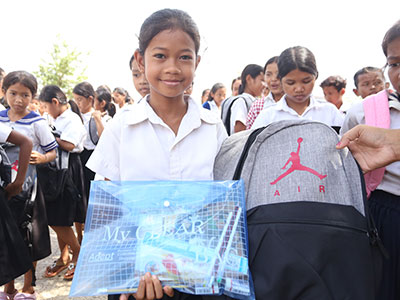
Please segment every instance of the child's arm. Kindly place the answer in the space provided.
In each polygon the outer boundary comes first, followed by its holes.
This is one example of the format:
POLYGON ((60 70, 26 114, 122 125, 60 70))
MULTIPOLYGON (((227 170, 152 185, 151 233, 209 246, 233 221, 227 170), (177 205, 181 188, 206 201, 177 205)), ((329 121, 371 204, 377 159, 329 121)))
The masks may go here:
POLYGON ((102 116, 106 113, 102 113, 99 111, 94 111, 92 114, 94 120, 96 125, 98 136, 100 137, 104 129, 104 126, 102 122, 102 116))
POLYGON ((5 189, 6 193, 9 198, 20 193, 21 192, 29 162, 30 156, 32 149, 32 141, 25 136, 13 130, 8 137, 7 141, 20 147, 19 156, 19 163, 17 176, 13 182, 7 185, 5 189))
POLYGON ((52 161, 56 158, 56 150, 54 149, 49 151, 44 154, 42 154, 36 151, 32 151, 30 159, 30 164, 35 164, 33 165, 46 163, 52 161))
POLYGON ((75 147, 75 145, 73 143, 63 140, 58 137, 56 137, 56 140, 58 144, 61 149, 67 151, 67 152, 71 152, 75 147))

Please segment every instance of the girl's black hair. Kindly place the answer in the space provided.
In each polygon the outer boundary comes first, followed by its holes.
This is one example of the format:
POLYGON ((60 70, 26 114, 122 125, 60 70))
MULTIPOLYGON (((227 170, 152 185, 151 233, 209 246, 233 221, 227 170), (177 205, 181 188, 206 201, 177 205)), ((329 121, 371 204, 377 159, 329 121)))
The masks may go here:
POLYGON ((95 94, 95 92, 92 85, 90 83, 86 82, 81 82, 74 87, 73 92, 75 94, 79 95, 83 97, 88 98, 91 96, 92 96, 94 102, 95 94))
POLYGON ((101 102, 105 101, 105 103, 106 103, 104 107, 108 114, 109 115, 112 117, 115 115, 116 111, 115 105, 111 102, 112 98, 111 94, 106 90, 103 89, 97 92, 97 98, 99 102, 101 102))
POLYGON ((42 101, 51 103, 53 98, 56 98, 60 103, 61 104, 67 104, 67 98, 63 91, 57 86, 55 85, 45 85, 47 86, 43 87, 39 96, 39 100, 42 101))
POLYGON ((389 43, 400 37, 400 20, 398 20, 386 33, 383 39, 382 44, 382 48, 385 56, 387 57, 387 50, 389 43))
POLYGON ((263 70, 265 74, 268 65, 272 64, 273 63, 277 63, 278 61, 279 56, 275 56, 271 58, 270 58, 266 63, 263 70))
POLYGON ((316 79, 318 76, 318 72, 315 58, 312 52, 308 49, 304 47, 300 46, 291 47, 283 51, 280 55, 278 61, 278 78, 282 79, 284 77, 290 72, 297 69, 304 72, 314 75, 316 79))
POLYGON ((132 99, 129 94, 128 91, 121 87, 116 87, 113 91, 114 94, 115 92, 125 97, 125 103, 130 103, 130 102, 132 99))
POLYGON ((84 122, 78 106, 74 100, 69 100, 68 103, 72 111, 77 114, 80 118, 83 124, 84 122))
POLYGON ((241 77, 236 77, 238 78, 233 79, 231 86, 231 90, 233 90, 233 86, 237 80, 241 80, 241 77))
POLYGON ((32 98, 34 98, 37 92, 37 85, 38 87, 37 81, 34 75, 25 71, 14 71, 10 73, 9 73, 4 77, 2 87, 3 91, 6 92, 10 86, 19 83, 21 84, 30 90, 32 95, 32 98))
POLYGON ((243 93, 246 87, 247 81, 246 83, 246 78, 249 74, 253 79, 255 78, 261 74, 263 73, 263 68, 260 66, 256 64, 250 64, 246 66, 242 72, 241 77, 241 85, 240 85, 238 93, 241 94, 243 93))
POLYGON ((211 93, 215 94, 220 88, 225 88, 224 84, 220 83, 217 83, 213 85, 208 96, 208 97, 207 101, 211 101, 214 100, 212 96, 211 97, 211 93))
POLYGON ((111 91, 110 87, 104 84, 99 86, 98 86, 95 92, 97 94, 104 90, 109 91, 107 92, 111 93, 111 91))
POLYGON ((195 51, 197 56, 200 45, 200 35, 197 26, 189 14, 181 10, 175 9, 161 9, 163 10, 156 11, 145 20, 141 27, 139 37, 139 53, 143 56, 146 49, 151 41, 156 35, 165 30, 172 30, 179 29, 188 34, 192 39, 195 45, 195 51))

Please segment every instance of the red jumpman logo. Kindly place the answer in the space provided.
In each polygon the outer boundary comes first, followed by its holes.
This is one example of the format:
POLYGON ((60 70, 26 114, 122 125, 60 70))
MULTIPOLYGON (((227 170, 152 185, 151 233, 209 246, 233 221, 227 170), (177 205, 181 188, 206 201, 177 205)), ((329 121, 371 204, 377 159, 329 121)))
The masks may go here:
POLYGON ((289 162, 293 162, 292 163, 289 169, 284 173, 280 175, 277 179, 270 183, 272 185, 276 184, 279 181, 291 173, 296 170, 302 171, 306 171, 311 173, 314 175, 318 176, 321 180, 326 177, 328 176, 326 175, 322 175, 310 168, 302 165, 300 162, 300 158, 299 153, 300 149, 300 145, 303 140, 301 137, 297 139, 298 145, 297 152, 291 152, 290 157, 288 160, 282 168, 283 169, 285 169, 289 163, 289 162))
POLYGON ((11 169, 16 171, 17 173, 18 171, 18 166, 19 162, 17 159, 13 164, 12 162, 11 169))

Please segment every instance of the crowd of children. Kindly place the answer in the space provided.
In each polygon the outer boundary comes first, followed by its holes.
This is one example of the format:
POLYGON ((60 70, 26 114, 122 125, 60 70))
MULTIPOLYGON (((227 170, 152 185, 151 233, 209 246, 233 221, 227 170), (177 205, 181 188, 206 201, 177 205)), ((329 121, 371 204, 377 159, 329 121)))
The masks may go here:
MULTIPOLYGON (((342 134, 359 124, 366 123, 363 102, 346 110, 342 108, 347 81, 339 76, 330 76, 321 83, 326 100, 314 98, 313 92, 318 73, 315 57, 309 49, 299 46, 287 48, 278 56, 271 57, 263 68, 256 64, 248 64, 231 85, 232 95, 227 98, 227 88, 220 82, 202 92, 202 107, 190 96, 196 69, 199 63, 200 34, 195 23, 188 14, 180 10, 164 9, 154 13, 142 24, 139 37, 139 46, 129 61, 134 86, 142 98, 134 101, 125 89, 117 87, 112 91, 106 86, 99 86, 96 91, 88 81, 77 84, 73 90, 73 100, 68 100, 64 92, 56 85, 43 86, 37 98, 38 87, 36 77, 25 71, 15 71, 7 74, 0 68, 1 97, 0 138, 4 149, 12 164, 12 176, 9 182, 2 178, 3 187, 0 192, 0 285, 5 285, 0 300, 36 299, 35 284, 35 267, 37 262, 50 254, 49 226, 56 233, 61 256, 46 269, 44 276, 50 279, 66 269, 64 278, 69 280, 73 278, 82 239, 91 181, 95 179, 116 180, 212 180, 214 160, 226 136, 243 130, 260 128, 280 120, 295 119, 308 119, 325 123, 342 134), (24 273, 25 282, 21 291, 16 291, 13 280, 24 273), (56 198, 47 189, 53 183, 60 192, 56 198)), ((383 283, 376 299, 400 299, 400 162, 393 162, 386 167, 382 180, 370 196, 369 202, 381 237, 391 258, 384 264, 383 283)), ((388 74, 393 90, 389 90, 382 68, 365 67, 355 73, 355 94, 363 99, 383 91, 387 98, 389 119, 388 128, 400 129, 400 20, 386 33, 382 46, 387 62, 388 74)), ((146 274, 141 280, 135 299, 172 299, 186 299, 186 295, 162 285, 157 276, 146 274)), ((192 299, 219 299, 198 296, 192 299)), ((121 299, 130 297, 122 294, 121 299)))

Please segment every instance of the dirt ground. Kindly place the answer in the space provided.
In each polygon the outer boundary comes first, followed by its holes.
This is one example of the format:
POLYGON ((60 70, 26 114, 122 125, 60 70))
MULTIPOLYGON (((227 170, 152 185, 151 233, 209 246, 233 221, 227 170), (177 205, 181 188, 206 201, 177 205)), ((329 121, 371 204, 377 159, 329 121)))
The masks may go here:
MULTIPOLYGON (((68 296, 70 288, 72 281, 67 281, 63 279, 64 274, 66 270, 62 272, 57 276, 52 278, 44 278, 43 274, 47 266, 51 265, 52 262, 58 258, 60 253, 58 247, 56 236, 54 232, 50 229, 51 238, 52 254, 46 258, 38 262, 36 274, 37 278, 36 285, 37 283, 36 290, 38 294, 37 300, 48 299, 60 300, 71 299, 82 300, 86 299, 95 300, 105 300, 108 298, 105 296, 89 297, 83 297, 69 298, 68 296)), ((23 284, 23 275, 16 280, 16 288, 20 290, 23 284)))

